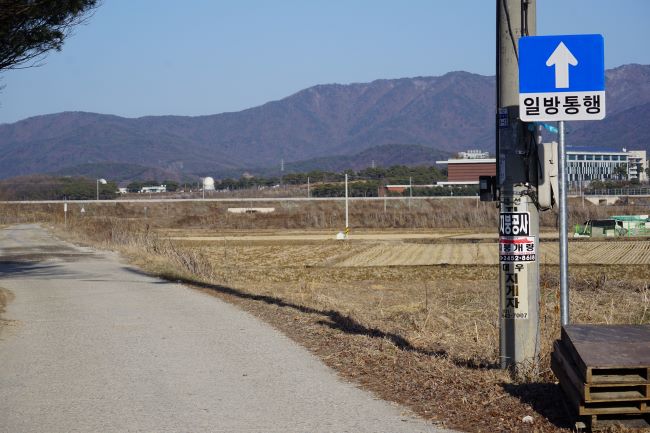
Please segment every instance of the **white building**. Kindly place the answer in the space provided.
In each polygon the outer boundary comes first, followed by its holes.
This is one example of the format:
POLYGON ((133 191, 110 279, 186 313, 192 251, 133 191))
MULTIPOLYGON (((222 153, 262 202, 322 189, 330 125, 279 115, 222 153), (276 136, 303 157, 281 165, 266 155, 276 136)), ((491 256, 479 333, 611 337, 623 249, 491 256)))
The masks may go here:
POLYGON ((140 193, 162 193, 167 192, 166 185, 160 185, 158 186, 145 186, 141 188, 140 193))
POLYGON ((567 158, 567 179, 571 186, 585 186, 593 180, 628 180, 637 179, 644 182, 647 178, 645 171, 647 166, 646 151, 628 151, 624 149, 618 151, 605 148, 569 147, 566 152, 567 158))
POLYGON ((646 171, 648 164, 647 155, 645 150, 634 150, 628 152, 628 174, 630 179, 637 179, 641 182, 646 182, 648 178, 646 171))
POLYGON ((489 152, 485 152, 480 150, 474 149, 475 150, 470 150, 458 152, 457 157, 458 155, 458 159, 489 159, 490 157, 489 152))

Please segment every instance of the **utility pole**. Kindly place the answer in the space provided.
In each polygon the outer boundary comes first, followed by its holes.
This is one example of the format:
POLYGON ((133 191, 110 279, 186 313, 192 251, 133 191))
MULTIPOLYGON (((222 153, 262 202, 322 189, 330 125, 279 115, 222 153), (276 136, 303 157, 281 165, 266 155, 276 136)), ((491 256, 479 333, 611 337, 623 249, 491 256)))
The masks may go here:
POLYGON ((500 236, 499 240, 500 268, 500 363, 502 368, 511 368, 516 374, 519 368, 535 367, 538 361, 540 340, 539 319, 539 216, 536 202, 537 162, 532 155, 536 155, 535 147, 538 143, 539 131, 535 127, 533 132, 519 117, 519 96, 518 43, 520 36, 536 35, 536 0, 497 0, 497 32, 496 51, 497 85, 497 180, 500 192, 500 236))
POLYGON ((107 182, 105 179, 101 178, 97 179, 96 180, 96 199, 98 202, 99 198, 99 184, 101 183, 103 185, 107 184, 107 182))
POLYGON ((283 182, 284 166, 284 160, 282 157, 281 162, 281 168, 280 184, 281 188, 283 186, 283 182))
POLYGON ((310 178, 308 175, 307 180, 307 197, 310 198, 310 178))
POLYGON ((347 239, 349 234, 349 203, 348 182, 348 175, 346 172, 345 177, 345 233, 344 231, 346 240, 347 239))

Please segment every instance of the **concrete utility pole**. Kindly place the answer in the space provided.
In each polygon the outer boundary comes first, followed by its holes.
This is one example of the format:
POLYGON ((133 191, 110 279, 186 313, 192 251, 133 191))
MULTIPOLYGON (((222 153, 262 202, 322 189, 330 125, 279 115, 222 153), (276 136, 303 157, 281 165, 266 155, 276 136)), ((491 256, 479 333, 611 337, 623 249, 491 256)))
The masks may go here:
POLYGON ((497 139, 498 167, 497 180, 500 190, 500 359, 502 368, 513 368, 515 372, 519 369, 537 365, 539 350, 539 275, 538 249, 539 243, 539 217, 536 202, 537 164, 535 146, 538 139, 538 130, 529 131, 528 125, 519 119, 518 41, 521 36, 536 35, 536 0, 497 0, 497 62, 497 139))

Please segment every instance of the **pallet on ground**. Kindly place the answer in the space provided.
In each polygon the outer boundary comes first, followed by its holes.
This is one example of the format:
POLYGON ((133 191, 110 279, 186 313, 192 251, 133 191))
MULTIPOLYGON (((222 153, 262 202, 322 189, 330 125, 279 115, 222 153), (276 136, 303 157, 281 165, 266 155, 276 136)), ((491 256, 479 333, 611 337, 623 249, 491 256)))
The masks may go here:
POLYGON ((602 383, 643 381, 650 384, 650 326, 646 325, 567 325, 562 328, 561 340, 578 368, 580 374, 586 383, 602 383))
POLYGON ((551 367, 568 399, 568 406, 575 416, 584 420, 593 427, 611 422, 637 423, 650 425, 650 326, 618 325, 570 325, 563 327, 561 339, 555 342, 551 360, 551 367))
POLYGON ((620 371, 615 372, 608 371, 608 375, 592 375, 596 380, 588 383, 580 374, 578 367, 569 353, 562 341, 555 341, 552 356, 552 367, 557 376, 561 375, 565 376, 565 382, 573 387, 583 402, 590 403, 621 401, 650 401, 650 381, 636 372, 621 373, 620 371))

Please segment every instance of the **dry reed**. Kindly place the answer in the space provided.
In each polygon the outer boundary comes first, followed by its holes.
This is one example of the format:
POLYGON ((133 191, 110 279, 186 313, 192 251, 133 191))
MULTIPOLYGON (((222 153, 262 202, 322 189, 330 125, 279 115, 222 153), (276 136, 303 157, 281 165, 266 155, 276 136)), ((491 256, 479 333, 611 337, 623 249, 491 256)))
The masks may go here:
MULTIPOLYGON (((221 204, 203 203, 184 209, 187 213, 162 205, 149 209, 146 221, 137 206, 118 203, 109 207, 90 209, 84 217, 71 215, 66 232, 77 240, 119 250, 150 271, 169 278, 194 281, 218 295, 256 313, 317 353, 327 364, 385 398, 404 403, 423 416, 446 421, 448 425, 471 431, 556 431, 567 427, 559 392, 549 368, 551 343, 560 334, 557 266, 543 266, 541 281, 541 361, 523 381, 516 381, 496 368, 498 356, 498 299, 497 266, 421 266, 334 268, 337 262, 372 247, 372 243, 279 244, 224 241, 209 245, 173 242, 158 235, 160 228, 191 228, 203 223, 211 230, 299 228, 309 224, 323 228, 336 227, 342 217, 338 203, 317 203, 304 206, 284 206, 273 216, 226 214, 221 204), (522 415, 534 414, 536 423, 530 430, 520 423, 522 415)), ((572 267, 571 282, 572 291, 571 304, 573 320, 584 323, 650 323, 649 298, 650 270, 585 265, 572 267)), ((496 210, 490 205, 438 200, 420 202, 409 211, 403 203, 395 203, 385 214, 377 202, 355 203, 353 222, 374 228, 385 225, 414 228, 447 227, 467 227, 492 228, 496 210)), ((61 224, 61 218, 48 207, 4 214, 4 223, 36 219, 61 224)), ((637 208, 587 207, 573 213, 574 220, 614 213, 639 213, 637 208)))

